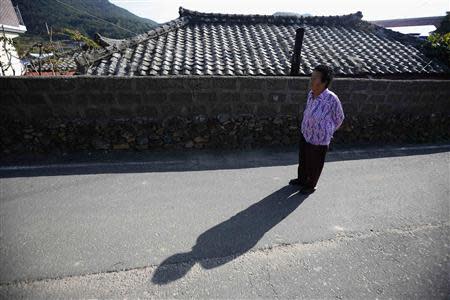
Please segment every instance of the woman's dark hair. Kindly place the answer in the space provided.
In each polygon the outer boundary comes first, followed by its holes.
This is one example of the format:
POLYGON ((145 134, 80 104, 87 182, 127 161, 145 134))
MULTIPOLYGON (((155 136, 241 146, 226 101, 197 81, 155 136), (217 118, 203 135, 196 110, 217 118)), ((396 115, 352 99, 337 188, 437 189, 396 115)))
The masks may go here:
POLYGON ((319 65, 314 68, 314 71, 317 71, 321 73, 321 80, 322 82, 326 82, 326 87, 328 87, 331 82, 333 78, 333 71, 329 66, 325 65, 319 65))

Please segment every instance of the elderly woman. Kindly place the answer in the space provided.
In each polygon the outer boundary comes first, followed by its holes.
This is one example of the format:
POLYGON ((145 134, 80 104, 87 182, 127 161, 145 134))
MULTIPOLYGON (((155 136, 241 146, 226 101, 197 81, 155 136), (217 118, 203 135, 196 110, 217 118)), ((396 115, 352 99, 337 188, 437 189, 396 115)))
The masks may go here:
POLYGON ((300 133, 299 162, 297 178, 291 180, 288 184, 300 186, 300 193, 305 194, 313 193, 317 189, 316 185, 322 171, 326 154, 329 148, 329 145, 335 131, 339 129, 344 119, 344 115, 341 103, 336 94, 328 89, 333 77, 332 71, 328 66, 320 65, 314 68, 310 81, 311 89, 308 94, 306 107, 303 113, 303 118, 300 133))

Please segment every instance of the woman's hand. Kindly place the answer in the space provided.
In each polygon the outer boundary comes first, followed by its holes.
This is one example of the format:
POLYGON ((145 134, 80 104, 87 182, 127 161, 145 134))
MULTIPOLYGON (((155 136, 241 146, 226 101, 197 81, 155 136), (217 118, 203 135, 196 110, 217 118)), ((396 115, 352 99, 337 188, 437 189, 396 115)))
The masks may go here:
POLYGON ((336 98, 332 106, 332 112, 331 116, 335 126, 335 131, 339 129, 342 124, 345 117, 343 110, 342 105, 339 99, 340 98, 336 98))

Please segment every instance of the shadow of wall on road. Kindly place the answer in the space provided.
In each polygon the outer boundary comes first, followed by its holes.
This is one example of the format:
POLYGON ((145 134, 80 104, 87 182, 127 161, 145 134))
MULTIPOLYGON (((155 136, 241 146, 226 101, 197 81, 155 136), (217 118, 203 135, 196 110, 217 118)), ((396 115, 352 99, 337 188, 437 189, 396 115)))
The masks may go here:
MULTIPOLYGON (((75 175, 95 174, 118 173, 176 172, 214 170, 282 166, 298 164, 298 148, 271 148, 255 150, 225 151, 169 152, 158 152, 134 154, 129 153, 117 156, 91 156, 87 162, 85 157, 70 157, 63 161, 53 161, 47 165, 33 167, 34 163, 24 168, 14 164, 0 164, 0 178, 48 176, 75 175)), ((351 148, 329 151, 326 156, 326 162, 405 156, 430 154, 450 151, 450 145, 431 146, 391 147, 381 147, 357 149, 351 148)))
POLYGON ((204 269, 211 269, 220 266, 233 260, 253 248, 265 233, 278 224, 297 208, 308 196, 298 193, 298 187, 287 185, 278 190, 221 223, 214 226, 201 234, 197 239, 195 244, 190 252, 177 253, 165 259, 157 268, 153 274, 150 282, 161 285, 169 283, 183 277, 198 262, 204 269))

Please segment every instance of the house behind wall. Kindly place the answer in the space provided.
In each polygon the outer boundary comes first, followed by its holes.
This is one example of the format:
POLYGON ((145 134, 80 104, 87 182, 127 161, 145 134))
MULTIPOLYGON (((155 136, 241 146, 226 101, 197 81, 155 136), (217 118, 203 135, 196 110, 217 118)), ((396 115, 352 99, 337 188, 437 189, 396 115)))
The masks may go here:
POLYGON ((2 38, 0 42, 0 61, 1 65, 0 72, 0 76, 15 76, 24 75, 25 69, 19 58, 18 54, 12 42, 13 39, 26 32, 26 28, 24 24, 18 8, 13 6, 10 0, 0 0, 0 38, 2 38))

